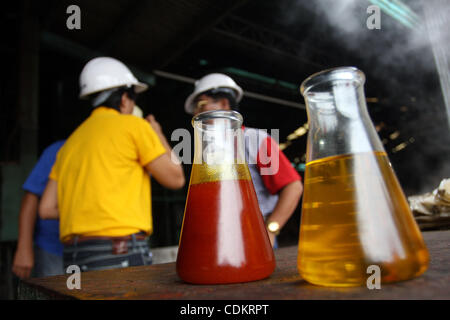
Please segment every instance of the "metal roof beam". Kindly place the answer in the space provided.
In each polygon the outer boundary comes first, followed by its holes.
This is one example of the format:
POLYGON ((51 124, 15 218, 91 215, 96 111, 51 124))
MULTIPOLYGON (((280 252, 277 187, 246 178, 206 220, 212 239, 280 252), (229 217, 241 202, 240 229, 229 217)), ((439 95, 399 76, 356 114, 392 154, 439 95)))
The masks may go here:
POLYGON ((316 68, 323 69, 325 66, 310 60, 305 57, 306 53, 312 54, 316 54, 319 56, 326 57, 327 55, 323 52, 311 47, 306 48, 305 45, 286 36, 278 33, 235 16, 229 16, 216 25, 213 31, 220 34, 257 47, 271 51, 277 54, 293 58, 316 68))
POLYGON ((98 47, 98 50, 106 53, 110 52, 114 44, 116 39, 125 34, 129 31, 132 24, 138 17, 144 13, 146 8, 151 2, 150 0, 135 0, 129 5, 125 11, 126 13, 121 16, 117 20, 113 25, 113 27, 108 33, 103 36, 103 40, 98 47))
MULTIPOLYGON (((88 60, 98 56, 103 56, 104 54, 100 51, 90 49, 72 41, 55 34, 48 32, 42 32, 41 37, 42 43, 69 56, 82 60, 88 60)), ((156 80, 154 75, 178 81, 193 84, 195 83, 196 79, 159 70, 153 70, 154 74, 150 74, 134 66, 126 64, 128 66, 139 80, 143 81, 151 85, 155 85, 156 80)), ((287 100, 277 98, 253 92, 244 91, 244 96, 251 98, 276 104, 283 105, 305 110, 305 105, 287 100)))
MULTIPOLYGON (((236 9, 246 3, 249 0, 235 0, 227 3, 228 6, 226 9, 221 10, 212 6, 209 10, 215 9, 216 11, 221 13, 213 17, 210 13, 205 14, 205 18, 193 23, 197 25, 193 30, 189 30, 185 33, 179 36, 178 39, 182 39, 181 44, 173 48, 165 48, 164 51, 168 52, 167 56, 159 64, 159 68, 164 68, 184 53, 188 49, 198 40, 202 37, 216 25, 230 14, 236 9), (203 24, 201 23, 208 18, 207 23, 203 24)), ((215 4, 218 2, 214 2, 215 4)))
MULTIPOLYGON (((45 31, 41 33, 41 39, 42 43, 69 56, 82 60, 86 61, 99 56, 104 56, 107 55, 103 52, 98 50, 94 50, 81 45, 73 41, 60 36, 53 33, 45 31)), ((150 85, 155 85, 155 76, 135 66, 126 63, 127 65, 139 80, 143 81, 150 85)))

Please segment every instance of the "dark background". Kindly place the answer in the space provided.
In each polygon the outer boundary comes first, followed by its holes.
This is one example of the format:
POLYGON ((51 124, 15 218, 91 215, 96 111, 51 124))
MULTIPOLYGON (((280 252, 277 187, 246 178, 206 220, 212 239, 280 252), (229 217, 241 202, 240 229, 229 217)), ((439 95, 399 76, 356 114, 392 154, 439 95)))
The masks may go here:
MULTIPOLYGON (((17 228, 18 205, 22 194, 20 185, 45 147, 58 139, 65 138, 89 115, 90 106, 79 98, 78 77, 84 65, 93 57, 103 55, 115 57, 131 67, 137 77, 151 85, 150 89, 140 96, 137 102, 145 114, 152 113, 160 123, 168 139, 175 128, 190 128, 191 116, 183 112, 184 101, 194 88, 191 81, 211 72, 228 73, 247 93, 240 104, 245 126, 280 130, 280 143, 287 142, 287 136, 307 121, 303 98, 298 90, 301 82, 315 72, 337 66, 356 66, 366 74, 365 89, 369 112, 406 195, 413 195, 434 190, 442 179, 450 176, 449 122, 427 27, 424 4, 432 6, 431 2, 415 0, 406 2, 418 18, 412 26, 407 26, 385 12, 381 11, 381 29, 369 30, 365 24, 369 15, 366 10, 374 1, 229 0, 213 1, 199 0, 105 1, 39 1, 20 0, 10 4, 1 11, 2 59, 0 130, 0 156, 2 192, 0 218, 0 239, 4 244, 2 268, 6 268, 15 243, 14 234, 17 228), (73 3, 81 8, 81 30, 70 30, 65 26, 69 15, 65 10, 73 3), (277 103, 251 97, 251 92, 283 100, 277 103), (7 170, 18 170, 13 190, 7 170), (400 150, 395 147, 406 142, 406 147, 400 150)), ((152 181, 154 231, 151 240, 153 247, 177 245, 181 226, 188 184, 181 191, 169 191, 152 181)), ((302 176, 306 147, 306 135, 291 141, 284 151, 302 176)), ((297 244, 301 210, 300 205, 278 238, 281 246, 297 244)), ((436 43, 449 44, 446 31, 436 43)), ((186 176, 190 175, 190 165, 184 165, 186 176)), ((446 6, 433 10, 449 12, 446 6)))

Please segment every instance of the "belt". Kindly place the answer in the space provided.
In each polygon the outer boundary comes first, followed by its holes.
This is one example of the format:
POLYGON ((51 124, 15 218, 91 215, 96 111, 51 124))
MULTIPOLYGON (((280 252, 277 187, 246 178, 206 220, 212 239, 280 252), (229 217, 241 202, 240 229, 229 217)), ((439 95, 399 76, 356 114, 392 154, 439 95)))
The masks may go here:
MULTIPOLYGON (((115 242, 127 241, 132 240, 132 235, 122 236, 118 237, 98 236, 84 236, 80 235, 82 236, 76 236, 69 240, 64 242, 64 245, 66 245, 70 246, 75 244, 75 240, 76 238, 76 243, 84 242, 86 241, 101 240, 115 242)), ((145 233, 142 232, 134 234, 136 240, 144 240, 148 237, 145 233)))

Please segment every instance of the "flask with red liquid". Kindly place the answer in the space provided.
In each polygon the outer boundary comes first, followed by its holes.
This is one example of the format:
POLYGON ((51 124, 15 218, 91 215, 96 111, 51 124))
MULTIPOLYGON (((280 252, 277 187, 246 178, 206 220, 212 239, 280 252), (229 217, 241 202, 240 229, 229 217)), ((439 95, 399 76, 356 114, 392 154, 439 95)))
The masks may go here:
POLYGON ((242 125, 243 118, 237 111, 209 111, 198 114, 193 119, 195 146, 194 158, 180 239, 176 265, 177 274, 184 281, 196 284, 219 284, 245 282, 263 279, 271 275, 275 267, 275 258, 268 236, 245 158, 242 125))

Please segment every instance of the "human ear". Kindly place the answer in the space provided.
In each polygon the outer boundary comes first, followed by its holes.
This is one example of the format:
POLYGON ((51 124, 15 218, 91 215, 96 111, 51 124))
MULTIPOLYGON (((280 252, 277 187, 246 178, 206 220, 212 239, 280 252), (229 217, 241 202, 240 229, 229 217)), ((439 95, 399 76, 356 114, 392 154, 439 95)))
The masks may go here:
POLYGON ((126 92, 122 94, 121 99, 121 103, 119 107, 121 113, 125 113, 123 112, 126 110, 127 100, 128 97, 126 92))

